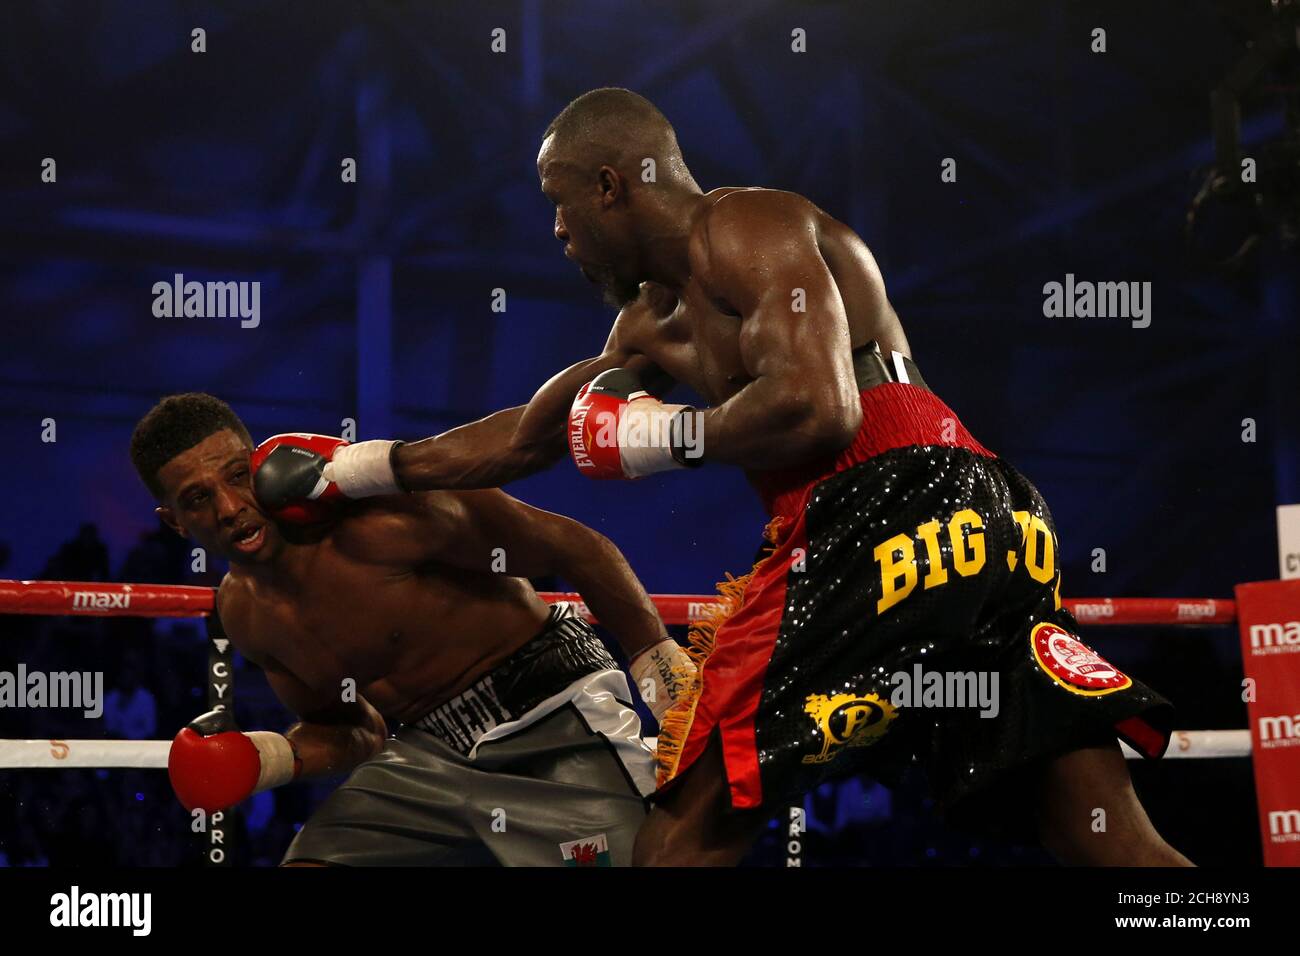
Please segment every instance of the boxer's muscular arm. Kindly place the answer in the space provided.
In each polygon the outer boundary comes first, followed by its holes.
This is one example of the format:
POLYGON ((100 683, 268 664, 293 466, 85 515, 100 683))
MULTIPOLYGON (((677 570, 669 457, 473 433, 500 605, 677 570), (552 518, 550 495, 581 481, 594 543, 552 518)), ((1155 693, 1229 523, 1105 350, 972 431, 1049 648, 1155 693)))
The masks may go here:
POLYGON ((861 411, 852 367, 849 329, 840 293, 818 249, 816 224, 804 199, 790 194, 763 191, 728 195, 711 210, 698 253, 698 278, 710 294, 741 314, 740 345, 742 363, 753 380, 724 403, 703 413, 703 460, 733 464, 750 469, 784 468, 841 449, 851 442, 861 425, 861 411))
POLYGON ((330 775, 346 772, 379 752, 387 735, 385 720, 372 705, 359 695, 354 702, 343 702, 341 686, 336 695, 323 695, 307 686, 272 658, 263 658, 262 667, 273 690, 286 707, 303 718, 285 732, 302 764, 299 777, 330 775))
POLYGON ((399 445, 391 459, 398 482, 408 491, 493 488, 546 469, 568 454, 566 431, 568 414, 576 392, 596 375, 611 368, 626 367, 638 372, 649 391, 665 391, 672 382, 650 361, 626 343, 635 318, 628 314, 635 304, 618 317, 602 355, 577 363, 552 377, 535 394, 527 405, 507 409, 425 440, 399 445))
POLYGON ((285 732, 302 764, 298 776, 303 777, 341 773, 368 759, 380 750, 387 735, 387 728, 382 716, 360 696, 353 702, 343 702, 341 687, 337 694, 323 694, 307 686, 251 638, 249 598, 230 585, 228 576, 219 591, 218 607, 227 637, 248 660, 262 668, 276 696, 291 711, 303 719, 285 732))
POLYGON ((345 547, 364 559, 412 568, 434 561, 472 570, 524 578, 557 575, 569 581, 598 620, 609 630, 630 658, 668 636, 656 608, 618 548, 604 536, 574 520, 529 506, 496 489, 425 493, 376 499, 375 510, 346 530, 345 547))

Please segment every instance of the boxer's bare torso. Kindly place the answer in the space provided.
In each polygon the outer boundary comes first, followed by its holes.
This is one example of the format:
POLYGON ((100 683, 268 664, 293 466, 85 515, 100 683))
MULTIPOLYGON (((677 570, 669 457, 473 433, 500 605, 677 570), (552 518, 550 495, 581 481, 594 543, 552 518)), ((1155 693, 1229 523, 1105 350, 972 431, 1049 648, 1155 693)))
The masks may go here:
MULTIPOLYGON (((728 187, 707 192, 692 225, 690 244, 691 275, 678 295, 658 283, 643 283, 641 296, 619 313, 610 341, 626 353, 642 355, 671 379, 688 385, 713 404, 722 404, 752 380, 740 355, 744 318, 737 304, 727 301, 713 286, 709 221, 729 203, 736 208, 733 228, 744 229, 746 215, 776 212, 792 229, 811 233, 837 289, 847 321, 849 351, 875 339, 883 350, 911 354, 898 317, 887 301, 880 271, 866 246, 854 231, 797 194, 767 189, 728 187)), ((754 248, 755 267, 782 249, 754 248)), ((783 288, 779 293, 790 300, 792 291, 783 288)), ((791 309, 791 322, 801 318, 791 309)), ((799 356, 789 356, 789 360, 798 364, 799 356)))
MULTIPOLYGON (((606 370, 623 367, 636 374, 647 390, 662 398, 676 381, 691 387, 709 405, 702 428, 705 461, 738 465, 748 473, 796 466, 848 445, 861 423, 852 359, 853 350, 875 339, 883 350, 912 355, 899 319, 889 302, 879 268, 864 242, 849 228, 797 194, 769 189, 728 187, 691 197, 680 234, 654 239, 661 247, 681 248, 661 270, 675 279, 641 282, 639 295, 620 310, 602 352, 551 377, 526 404, 399 449, 392 462, 402 485, 409 488, 470 488, 500 485, 544 469, 567 454, 567 417, 578 389, 606 370)), ((557 238, 591 245, 589 228, 581 238, 566 225, 564 200, 557 201, 557 238)), ((557 195, 543 159, 543 192, 557 195)))
POLYGON ((346 680, 384 716, 409 723, 471 685, 540 631, 549 610, 525 579, 431 562, 407 561, 392 548, 394 515, 390 501, 380 499, 353 505, 319 542, 294 546, 275 582, 257 579, 236 569, 223 580, 217 602, 222 621, 237 649, 268 671, 286 671, 322 695, 343 695, 346 680))

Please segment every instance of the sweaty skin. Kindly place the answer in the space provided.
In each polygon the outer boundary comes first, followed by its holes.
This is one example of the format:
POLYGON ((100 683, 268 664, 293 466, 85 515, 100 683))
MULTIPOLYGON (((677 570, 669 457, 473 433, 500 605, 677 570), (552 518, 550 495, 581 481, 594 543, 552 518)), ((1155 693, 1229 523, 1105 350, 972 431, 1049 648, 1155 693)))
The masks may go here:
MULTIPOLYGON (((552 377, 528 403, 422 441, 399 446, 393 460, 398 479, 409 489, 493 487, 544 469, 567 454, 565 430, 569 406, 580 387, 608 368, 634 369, 651 392, 662 395, 676 381, 690 386, 713 406, 703 416, 703 461, 737 465, 748 471, 787 467, 844 448, 860 427, 860 410, 850 357, 853 349, 875 339, 883 350, 911 354, 899 320, 887 298, 881 273, 863 241, 849 228, 798 195, 775 190, 724 188, 692 196, 685 214, 685 235, 672 241, 680 261, 662 270, 665 281, 643 281, 637 298, 619 312, 603 352, 552 377), (802 311, 796 311, 796 290, 802 290, 802 311)), ((579 238, 568 231, 562 203, 557 209, 556 231, 570 257, 582 262, 579 238)), ((553 193, 545 145, 539 158, 543 192, 553 193)))
POLYGON ((158 513, 176 529, 232 563, 218 591, 217 605, 226 633, 240 652, 262 668, 282 703, 305 719, 287 733, 303 761, 303 776, 343 771, 377 752, 386 734, 384 718, 411 722, 467 688, 540 631, 549 609, 525 578, 557 573, 570 581, 631 656, 667 636, 656 610, 619 551, 605 538, 575 521, 527 506, 497 490, 388 496, 347 504, 336 521, 292 540, 259 509, 250 483, 249 449, 234 432, 224 429, 168 462, 158 473, 168 498, 158 513), (343 700, 347 680, 354 681, 356 701, 343 700))

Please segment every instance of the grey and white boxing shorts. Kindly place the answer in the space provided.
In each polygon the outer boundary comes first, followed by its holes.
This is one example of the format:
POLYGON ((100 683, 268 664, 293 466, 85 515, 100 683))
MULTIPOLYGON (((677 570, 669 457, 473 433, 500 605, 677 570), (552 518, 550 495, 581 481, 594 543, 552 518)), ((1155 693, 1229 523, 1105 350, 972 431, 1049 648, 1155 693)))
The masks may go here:
POLYGON ((646 798, 654 790, 654 751, 641 737, 626 678, 595 633, 569 604, 556 604, 542 631, 469 689, 387 740, 381 752, 363 764, 320 806, 292 842, 283 860, 343 865, 426 866, 506 865, 510 866, 629 865, 635 834, 646 815, 646 798))

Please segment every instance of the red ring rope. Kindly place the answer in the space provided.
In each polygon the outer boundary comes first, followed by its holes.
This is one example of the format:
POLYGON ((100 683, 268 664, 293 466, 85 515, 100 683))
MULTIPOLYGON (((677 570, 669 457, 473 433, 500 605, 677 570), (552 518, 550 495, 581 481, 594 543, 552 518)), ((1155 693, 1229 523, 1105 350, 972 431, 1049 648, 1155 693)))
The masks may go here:
MULTIPOLYGON (((0 614, 172 617, 206 617, 214 610, 215 589, 206 586, 0 580, 0 614)), ((1237 620, 1234 600, 1201 598, 1081 598, 1062 601, 1081 623, 1103 625, 1209 625, 1232 624, 1237 620)), ((666 625, 683 625, 698 619, 719 601, 715 595, 684 595, 660 594, 651 596, 666 625)), ((576 593, 540 592, 546 601, 582 601, 576 593)))

